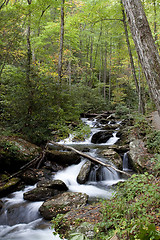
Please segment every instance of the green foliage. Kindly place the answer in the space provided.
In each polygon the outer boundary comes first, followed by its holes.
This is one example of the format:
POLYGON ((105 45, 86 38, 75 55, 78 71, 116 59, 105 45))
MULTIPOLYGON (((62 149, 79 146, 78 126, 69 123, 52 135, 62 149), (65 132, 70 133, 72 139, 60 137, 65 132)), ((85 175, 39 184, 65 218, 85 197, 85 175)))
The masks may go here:
MULTIPOLYGON (((146 225, 145 227, 142 223, 140 226, 138 235, 137 233, 136 235, 136 239, 145 240, 149 240, 153 239, 155 240, 159 240, 160 236, 159 232, 157 231, 156 230, 155 224, 151 223, 153 224, 149 224, 148 226, 146 225)), ((134 237, 133 239, 135 239, 134 237)))
POLYGON ((116 105, 115 113, 122 118, 126 117, 127 119, 127 117, 130 112, 130 109, 126 106, 121 104, 117 106, 116 105))
POLYGON ((160 155, 160 131, 154 131, 149 134, 147 134, 147 147, 150 153, 159 153, 160 155))
POLYGON ((19 152, 18 153, 19 149, 18 146, 17 146, 12 142, 4 140, 3 140, 1 141, 0 142, 0 148, 2 148, 4 152, 8 152, 8 154, 12 156, 12 158, 16 157, 19 152))
POLYGON ((138 239, 140 240, 145 239, 147 240, 160 238, 160 233, 156 229, 156 225, 158 225, 159 210, 160 198, 160 188, 158 182, 154 176, 153 176, 146 173, 141 175, 133 175, 129 180, 124 183, 121 183, 113 199, 109 200, 103 202, 103 221, 97 225, 96 239, 106 239, 105 237, 108 231, 116 230, 117 233, 120 237, 120 239, 138 239), (100 233, 101 237, 98 237, 100 233))
POLYGON ((82 123, 80 124, 75 128, 73 132, 74 138, 74 140, 82 141, 83 140, 88 137, 89 137, 89 135, 91 131, 90 127, 87 125, 85 125, 82 123))
MULTIPOLYGON (((53 218, 51 222, 52 222, 52 229, 54 229, 58 232, 59 229, 61 229, 61 221, 63 221, 63 218, 64 214, 56 214, 58 215, 54 218, 53 218)), ((57 235, 57 233, 55 232, 52 233, 55 235, 57 235)))
POLYGON ((139 115, 138 113, 138 116, 135 112, 134 119, 134 127, 137 131, 137 134, 139 134, 139 136, 143 136, 143 137, 147 135, 152 132, 152 128, 151 126, 144 115, 139 115))
POLYGON ((155 154, 153 158, 151 160, 152 165, 152 169, 153 169, 155 177, 157 175, 159 175, 160 169, 160 154, 155 154))
POLYGON ((73 88, 73 92, 76 97, 77 101, 78 99, 77 105, 78 103, 81 110, 81 112, 90 112, 97 113, 106 110, 108 106, 104 100, 102 96, 98 91, 98 89, 92 89, 91 87, 83 85, 84 84, 78 84, 73 88))
POLYGON ((70 240, 88 240, 88 238, 82 233, 71 233, 70 236, 70 240))

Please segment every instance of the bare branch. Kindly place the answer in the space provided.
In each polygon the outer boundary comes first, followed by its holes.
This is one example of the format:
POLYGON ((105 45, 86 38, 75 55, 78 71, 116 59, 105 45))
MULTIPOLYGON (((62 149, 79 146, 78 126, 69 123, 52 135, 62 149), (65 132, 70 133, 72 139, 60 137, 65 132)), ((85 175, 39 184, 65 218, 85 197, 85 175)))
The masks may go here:
POLYGON ((100 164, 105 167, 110 171, 111 171, 110 168, 114 169, 117 172, 122 173, 130 177, 131 175, 128 173, 118 169, 111 165, 100 161, 100 160, 93 157, 78 150, 70 146, 63 145, 55 142, 53 141, 49 142, 52 143, 52 144, 60 147, 64 149, 68 149, 73 151, 85 158, 86 158, 92 161, 93 162, 100 164))

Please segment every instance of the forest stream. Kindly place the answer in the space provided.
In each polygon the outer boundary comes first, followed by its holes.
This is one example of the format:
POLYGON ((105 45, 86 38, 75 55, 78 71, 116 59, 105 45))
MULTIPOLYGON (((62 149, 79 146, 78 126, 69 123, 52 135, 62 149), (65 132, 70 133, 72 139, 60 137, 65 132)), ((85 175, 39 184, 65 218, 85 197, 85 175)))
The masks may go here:
MULTIPOLYGON (((15 192, 1 199, 4 204, 3 210, 1 211, 0 220, 0 240, 37 240, 35 239, 44 240, 56 240, 61 239, 57 236, 52 235, 53 229, 50 228, 50 222, 43 220, 38 210, 41 205, 42 205, 43 201, 31 202, 23 199, 23 193, 28 191, 34 188, 36 186, 26 186, 23 190, 15 192)), ((77 183, 77 176, 82 166, 86 160, 82 158, 80 164, 74 164, 68 167, 63 170, 57 172, 53 177, 53 179, 58 179, 63 181, 71 192, 79 192, 86 193, 89 197, 90 201, 96 198, 111 198, 114 191, 112 185, 120 181, 125 181, 116 171, 112 169, 110 170, 104 167, 100 167, 100 170, 96 165, 91 171, 88 180, 86 184, 81 184, 77 183), (97 171, 100 172, 97 178, 97 171)), ((85 141, 79 142, 73 142, 73 135, 59 143, 73 146, 77 149, 82 149, 87 148, 88 150, 87 154, 88 154, 102 161, 104 160, 102 156, 103 155, 99 155, 99 149, 105 149, 106 145, 112 145, 116 143, 120 139, 116 136, 117 128, 114 132, 113 135, 106 143, 96 144, 91 143, 91 138, 93 134, 101 130, 102 125, 99 125, 96 120, 88 120, 86 117, 81 120, 91 127, 91 135, 85 141)), ((123 166, 124 170, 128 171, 127 155, 124 155, 123 166)), ((120 122, 116 122, 115 124, 120 124, 120 122)))

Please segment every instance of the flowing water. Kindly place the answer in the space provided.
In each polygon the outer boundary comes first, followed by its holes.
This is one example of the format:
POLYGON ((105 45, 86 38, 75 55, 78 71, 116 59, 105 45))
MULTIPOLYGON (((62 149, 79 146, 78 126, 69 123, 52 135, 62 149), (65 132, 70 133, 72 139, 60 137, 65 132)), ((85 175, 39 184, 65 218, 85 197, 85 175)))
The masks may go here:
MULTIPOLYGON (((1 210, 0 221, 0 240, 47 240, 59 240, 59 237, 53 235, 53 230, 49 228, 49 223, 43 220, 40 215, 38 211, 39 207, 41 206, 42 202, 30 202, 23 200, 23 193, 30 190, 36 186, 26 186, 24 190, 15 192, 4 198, 2 198, 4 205, 3 209, 1 210)), ((121 180, 117 172, 112 169, 109 169, 96 165, 92 169, 87 183, 82 185, 77 183, 77 176, 83 164, 85 163, 86 159, 82 159, 80 163, 75 165, 70 166, 63 170, 58 172, 54 177, 56 179, 60 179, 65 182, 69 189, 69 191, 87 193, 90 198, 110 198, 113 193, 111 186, 121 180)), ((71 145, 74 145, 75 148, 84 148, 86 147, 90 149, 89 154, 94 157, 106 162, 106 159, 102 158, 98 153, 98 148, 105 148, 106 145, 111 145, 116 143, 118 139, 116 136, 116 131, 114 132, 112 137, 105 143, 101 144, 91 144, 91 138, 94 133, 101 130, 95 119, 91 121, 84 118, 83 121, 91 127, 91 135, 85 141, 76 143, 77 142, 72 142, 73 136, 71 136, 60 143, 71 145)))
POLYGON ((127 171, 125 172, 129 171, 132 171, 132 169, 130 169, 129 164, 128 153, 126 153, 128 152, 124 153, 123 160, 123 171, 127 171))
MULTIPOLYGON (((114 170, 112 168, 108 169, 106 167, 98 166, 100 165, 95 165, 92 169, 87 183, 82 185, 77 183, 77 177, 80 170, 82 166, 85 162, 87 160, 82 160, 79 164, 70 166, 68 167, 64 170, 58 172, 54 177, 54 179, 59 179, 65 182, 68 187, 70 191, 77 192, 81 192, 85 193, 91 198, 110 198, 113 194, 114 193, 111 187, 114 183, 115 184, 120 181, 124 181, 120 177, 118 173, 114 170)), ((91 133, 89 137, 84 140, 86 141, 78 142, 73 142, 72 140, 74 139, 74 135, 70 135, 69 138, 66 139, 60 142, 62 144, 66 144, 72 146, 77 149, 89 148, 90 150, 87 154, 103 162, 108 163, 113 165, 112 163, 108 162, 106 162, 106 158, 104 158, 98 154, 100 148, 101 150, 106 148, 106 146, 107 146, 115 144, 118 140, 119 138, 115 135, 117 134, 117 130, 114 132, 112 137, 105 143, 99 144, 95 144, 91 143, 91 139, 94 133, 101 131, 101 129, 102 125, 98 124, 96 120, 89 120, 83 117, 82 121, 91 127, 91 133)))
POLYGON ((57 236, 54 236, 52 232, 54 231, 49 228, 49 223, 43 220, 38 211, 39 208, 43 202, 30 202, 23 200, 23 193, 30 190, 34 188, 36 186, 28 186, 22 191, 18 191, 11 194, 8 197, 2 198, 3 203, 4 201, 4 206, 1 212, 0 219, 0 240, 38 240, 57 240, 61 239, 57 236))

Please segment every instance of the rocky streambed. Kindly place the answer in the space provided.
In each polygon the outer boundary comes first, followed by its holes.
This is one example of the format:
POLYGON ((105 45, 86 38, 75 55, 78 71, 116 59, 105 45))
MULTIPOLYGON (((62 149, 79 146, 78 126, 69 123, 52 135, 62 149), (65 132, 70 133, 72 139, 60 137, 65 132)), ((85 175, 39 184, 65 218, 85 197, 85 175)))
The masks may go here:
MULTIPOLYGON (((17 213, 19 208, 23 211, 20 204, 25 205, 29 205, 34 204, 36 215, 35 219, 28 217, 31 220, 26 220, 22 223, 27 225, 28 221, 32 222, 30 230, 42 225, 39 223, 35 224, 36 219, 44 224, 43 219, 50 220, 60 214, 64 214, 55 227, 57 232, 67 238, 68 231, 79 231, 85 233, 91 239, 93 239, 94 230, 94 226, 101 218, 101 204, 98 199, 110 198, 115 190, 115 185, 120 181, 126 180, 126 176, 117 172, 111 168, 106 168, 98 164, 94 163, 74 152, 62 149, 49 143, 44 155, 38 170, 36 167, 39 162, 25 171, 19 174, 19 176, 5 183, 1 183, 0 190, 0 195, 2 199, 0 203, 0 212, 2 221, 0 222, 2 230, 10 228, 20 223, 20 217, 17 213), (5 196, 19 189, 15 194, 21 193, 21 198, 20 203, 12 204, 13 195, 11 194, 9 198, 5 198, 5 196), (16 223, 10 224, 8 220, 11 216, 17 218, 16 223), (33 185, 28 189, 22 190, 24 185, 33 185), (82 224, 85 222, 89 223, 86 225, 82 224)), ((91 134, 89 138, 82 142, 76 142, 71 137, 60 144, 69 145, 98 159, 107 164, 110 164, 118 169, 123 170, 132 174, 132 171, 139 173, 146 171, 151 172, 151 156, 147 151, 143 139, 137 137, 137 133, 132 129, 132 121, 120 120, 115 114, 105 113, 98 116, 90 118, 86 117, 82 120, 91 126, 91 134)), ((20 139, 8 139, 10 143, 14 143, 18 152, 15 156, 18 166, 22 166, 23 155, 27 162, 35 158, 40 150, 37 146, 32 145, 32 149, 28 142, 20 139), (23 143, 21 147, 20 143, 23 143)), ((11 168, 14 164, 14 158, 9 158, 9 165, 7 165, 7 160, 3 151, 3 145, 1 145, 1 157, 7 166, 11 168)), ((11 231, 6 231, 1 237, 1 239, 7 239, 11 231)), ((41 226, 37 228, 41 231, 41 226)))

